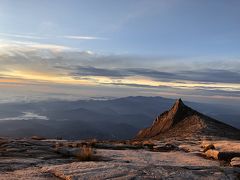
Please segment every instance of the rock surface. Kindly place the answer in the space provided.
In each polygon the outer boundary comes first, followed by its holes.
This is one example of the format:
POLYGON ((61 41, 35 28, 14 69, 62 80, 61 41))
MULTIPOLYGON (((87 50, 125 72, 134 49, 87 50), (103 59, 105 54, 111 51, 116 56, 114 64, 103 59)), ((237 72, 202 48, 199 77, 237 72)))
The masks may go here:
MULTIPOLYGON (((15 140, 9 139, 0 145, 0 180, 31 180, 72 179, 96 179, 100 180, 105 179, 187 179, 236 179, 239 177, 240 167, 222 166, 220 162, 204 158, 199 155, 201 152, 201 141, 177 141, 175 140, 167 142, 159 141, 152 141, 153 147, 159 147, 164 148, 165 152, 161 151, 154 151, 145 147, 136 149, 126 149, 116 150, 114 143, 110 143, 105 150, 103 145, 100 149, 95 149, 96 154, 99 158, 92 161, 80 161, 76 158, 71 156, 63 156, 55 151, 56 146, 63 148, 68 152, 74 151, 82 144, 88 144, 83 142, 48 140, 43 141, 31 140, 15 140), (181 150, 187 147, 188 152, 181 150), (109 148, 113 147, 115 150, 109 148)), ((116 147, 120 147, 120 143, 116 143, 116 147)), ((225 141, 230 145, 231 141, 225 141)), ((126 147, 133 147, 126 144, 126 147)))
POLYGON ((75 162, 67 164, 59 165, 55 165, 42 168, 42 172, 47 173, 51 173, 58 177, 65 179, 130 179, 134 178, 138 179, 160 179, 164 178, 171 179, 229 179, 235 179, 238 171, 231 168, 227 168, 221 167, 219 162, 205 159, 190 153, 176 152, 151 152, 143 150, 98 150, 98 154, 104 157, 111 158, 105 162, 75 162))

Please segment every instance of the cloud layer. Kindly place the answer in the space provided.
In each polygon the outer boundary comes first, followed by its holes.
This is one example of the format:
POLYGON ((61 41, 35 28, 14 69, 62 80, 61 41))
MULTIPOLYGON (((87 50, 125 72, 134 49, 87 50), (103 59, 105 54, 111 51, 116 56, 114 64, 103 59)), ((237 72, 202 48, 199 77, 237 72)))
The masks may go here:
MULTIPOLYGON (((239 71, 240 63, 239 59, 219 60, 211 60, 197 61, 195 57, 191 58, 187 57, 149 57, 129 55, 105 54, 101 54, 90 51, 83 51, 71 48, 66 46, 17 41, 8 41, 0 40, 0 86, 6 88, 12 85, 24 87, 31 86, 31 88, 35 87, 39 87, 38 91, 43 91, 42 87, 49 83, 52 86, 58 87, 58 91, 65 94, 64 89, 70 89, 68 93, 74 93, 84 86, 91 90, 95 89, 97 94, 99 88, 106 88, 106 94, 113 90, 122 95, 122 89, 134 90, 141 95, 147 94, 158 95, 158 92, 179 95, 219 97, 225 98, 229 97, 234 98, 239 98, 240 90, 240 75, 239 71), (62 84, 64 88, 60 90, 58 84, 62 84)), ((103 93, 98 94, 103 96, 103 93)), ((125 95, 132 95, 127 93, 125 95)))
POLYGON ((54 36, 43 36, 28 34, 18 34, 2 33, 0 31, 0 37, 8 38, 21 39, 37 40, 48 39, 64 39, 81 40, 107 40, 107 38, 92 36, 75 35, 70 35, 54 36))

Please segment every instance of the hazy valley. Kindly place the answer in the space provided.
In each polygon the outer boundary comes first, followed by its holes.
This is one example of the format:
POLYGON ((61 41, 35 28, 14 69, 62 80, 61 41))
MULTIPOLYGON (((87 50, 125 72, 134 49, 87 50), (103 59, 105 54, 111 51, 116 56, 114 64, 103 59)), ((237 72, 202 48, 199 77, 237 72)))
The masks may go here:
MULTIPOLYGON (((174 99, 168 99, 160 97, 128 97, 109 100, 90 100, 68 101, 47 101, 27 103, 16 103, 0 104, 0 136, 21 137, 29 137, 36 135, 45 137, 71 139, 86 139, 90 138, 105 139, 126 139, 133 138, 139 130, 148 127, 156 117, 167 109, 169 109, 175 101, 174 99)), ((203 113, 235 127, 240 128, 239 120, 240 116, 239 107, 231 107, 224 105, 184 102, 189 106, 203 113)))

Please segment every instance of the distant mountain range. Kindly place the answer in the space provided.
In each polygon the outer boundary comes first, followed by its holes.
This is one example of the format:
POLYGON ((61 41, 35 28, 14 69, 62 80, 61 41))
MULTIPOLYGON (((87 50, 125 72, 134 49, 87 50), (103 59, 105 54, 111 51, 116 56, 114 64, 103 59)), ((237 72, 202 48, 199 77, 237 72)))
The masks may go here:
MULTIPOLYGON (((106 139, 128 139, 134 137, 140 129, 148 127, 157 116, 170 107, 177 100, 158 97, 127 97, 109 100, 90 100, 68 101, 48 101, 24 103, 10 103, 0 104, 0 136, 24 137, 29 136, 36 135, 55 138, 56 137, 61 137, 67 139, 85 139, 89 138, 106 139)), ((238 108, 228 107, 224 105, 206 104, 202 103, 186 102, 186 104, 200 112, 212 117, 220 120, 235 127, 240 128, 240 124, 238 120, 240 119, 240 113, 238 108)))
POLYGON ((240 139, 240 130, 224 123, 216 120, 212 118, 198 112, 192 109, 184 104, 180 98, 175 103, 170 110, 166 111, 157 117, 151 126, 140 131, 137 136, 137 139, 150 139, 148 138, 156 139, 173 138, 177 139, 188 138, 195 138, 212 137, 210 138, 217 137, 221 137, 235 139, 240 139))

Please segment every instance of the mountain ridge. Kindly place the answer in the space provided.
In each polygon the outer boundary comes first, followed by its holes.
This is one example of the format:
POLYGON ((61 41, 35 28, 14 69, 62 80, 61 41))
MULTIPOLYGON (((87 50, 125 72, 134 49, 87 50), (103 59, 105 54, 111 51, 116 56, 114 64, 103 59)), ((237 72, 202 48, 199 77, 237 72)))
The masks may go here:
MULTIPOLYGON (((87 139, 91 138, 104 139, 131 139, 135 137, 138 131, 149 126, 157 115, 170 107, 177 100, 160 97, 143 97, 137 96, 135 97, 128 97, 109 100, 92 100, 88 101, 84 100, 72 101, 51 101, 24 103, 0 104, 0 136, 5 137, 27 137, 35 135, 44 136, 51 138, 57 137, 61 137, 65 139, 87 139), (7 118, 16 118, 24 116, 23 112, 30 112, 38 115, 47 117, 48 120, 33 119, 23 120, 3 120, 7 118), (125 131, 127 126, 128 131, 125 131)), ((198 111, 239 128, 240 128, 238 118, 239 120, 240 115, 236 105, 235 109, 221 104, 215 104, 213 105, 205 103, 196 103, 188 101, 183 102, 198 111)))

